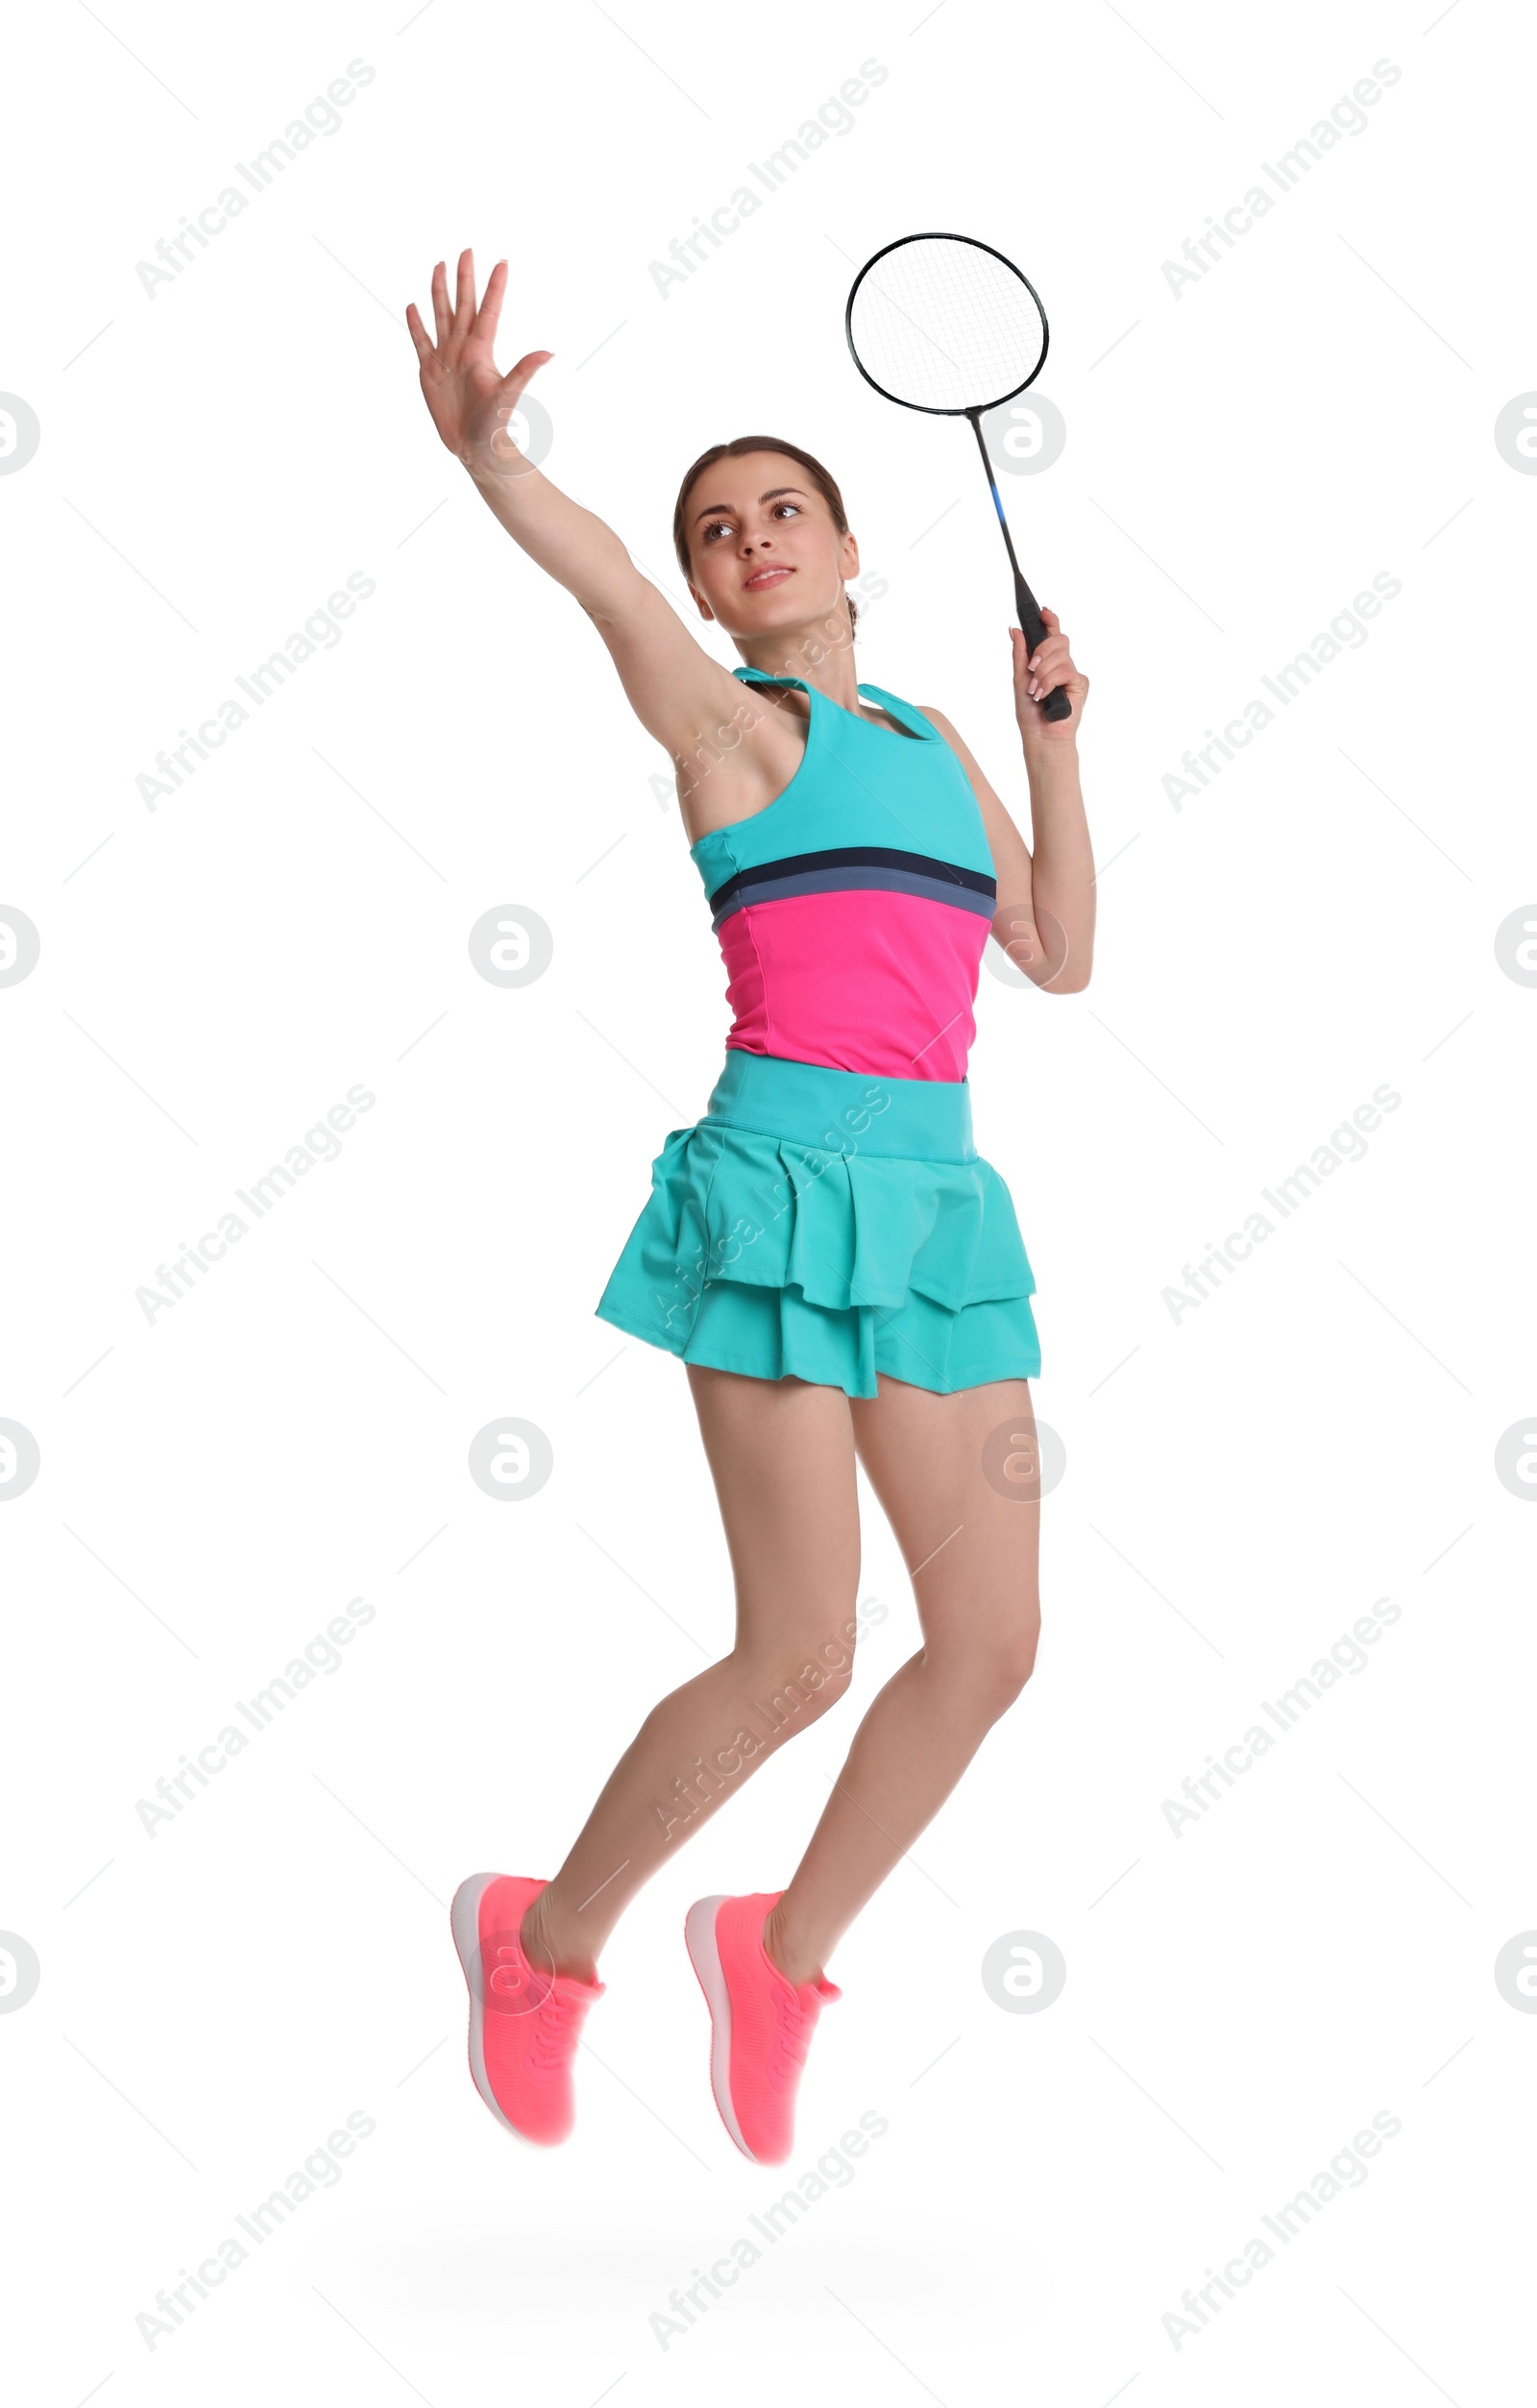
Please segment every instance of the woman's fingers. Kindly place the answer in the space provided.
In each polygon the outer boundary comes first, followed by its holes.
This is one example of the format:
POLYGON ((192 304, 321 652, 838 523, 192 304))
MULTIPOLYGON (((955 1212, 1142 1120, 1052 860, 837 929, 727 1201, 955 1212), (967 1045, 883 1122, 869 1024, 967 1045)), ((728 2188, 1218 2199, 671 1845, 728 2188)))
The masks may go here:
POLYGON ((1056 688, 1083 683, 1072 661, 1068 638, 1062 633, 1055 614, 1043 609, 1041 615, 1047 632, 1033 652, 1022 633, 1018 633, 1015 646, 1016 691, 1029 703, 1041 703, 1056 688))
POLYGON ((441 259, 435 266, 432 274, 431 288, 437 345, 440 350, 447 347, 452 328, 452 318, 448 304, 446 264, 441 259))
POLYGON ((1044 646, 1032 655, 1028 640, 1021 631, 1016 631, 1014 658, 1016 692, 1033 699, 1037 695, 1037 684, 1036 674, 1036 663, 1041 656, 1044 646))
POLYGON ((458 260, 453 328, 454 336, 461 345, 473 328, 476 314, 473 251, 467 247, 461 254, 458 260))
POLYGON ((1029 665, 1030 683, 1029 691, 1033 697, 1050 693, 1072 673, 1072 664, 1066 640, 1061 637, 1050 638, 1038 649, 1029 665))
POLYGON ((433 355, 433 346, 426 331, 414 302, 406 305, 405 319, 419 360, 424 363, 433 355))
POLYGON ((440 260, 434 268, 431 286, 438 353, 456 357, 473 342, 488 351, 493 347, 507 278, 507 261, 501 259, 494 266, 478 309, 476 303, 473 249, 466 248, 457 261, 453 304, 450 306, 446 263, 440 260))
MULTIPOLYGON (((1068 638, 1061 631, 1056 614, 1042 606, 1040 616, 1047 632, 1033 653, 1021 631, 1011 631, 1014 642, 1015 693, 1020 706, 1019 723, 1027 735, 1041 729, 1040 707, 1054 690, 1066 687, 1074 703, 1074 728, 1088 690, 1088 682, 1072 661, 1068 638)), ((1061 729, 1068 729, 1068 722, 1061 722, 1061 729)))
MULTIPOLYGON (((457 264, 455 300, 451 309, 449 303, 446 262, 441 260, 434 267, 431 283, 437 351, 461 350, 472 336, 481 336, 489 344, 494 338, 506 279, 506 261, 500 261, 494 269, 479 311, 476 308, 473 253, 468 249, 461 254, 457 264)), ((427 339, 418 315, 413 326, 414 304, 408 307, 407 318, 420 355, 427 339)))
POLYGON ((504 396, 511 392, 514 398, 521 394, 539 367, 554 355, 547 350, 527 353, 516 363, 501 381, 500 390, 504 396))
POLYGON ((489 350, 493 349, 507 279, 507 261, 502 259, 494 264, 481 303, 469 331, 473 339, 489 350))

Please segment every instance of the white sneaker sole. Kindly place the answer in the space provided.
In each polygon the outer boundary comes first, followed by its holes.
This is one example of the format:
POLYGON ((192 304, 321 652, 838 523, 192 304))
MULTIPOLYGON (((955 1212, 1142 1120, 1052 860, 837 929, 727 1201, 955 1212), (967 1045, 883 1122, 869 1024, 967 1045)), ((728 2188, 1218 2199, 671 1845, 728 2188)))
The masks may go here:
POLYGON ((502 1876, 491 1871, 469 1877, 455 1891, 451 1908, 451 1930, 470 1994, 468 2051, 469 2067, 477 2091, 500 2125, 525 2146, 535 2146, 507 2117, 496 2098, 485 2064, 483 2045, 484 2012, 484 1969, 480 1962, 478 1928, 480 1904, 486 1890, 502 1876))
POLYGON ((744 2139, 731 2099, 730 2073, 732 2024, 729 1993, 715 1935, 717 1912, 729 1901, 723 1894, 700 1899, 687 1911, 685 1936, 688 1953, 709 2007, 712 2023, 711 2078, 713 2095, 720 2117, 739 2151, 753 2162, 759 2162, 744 2139))

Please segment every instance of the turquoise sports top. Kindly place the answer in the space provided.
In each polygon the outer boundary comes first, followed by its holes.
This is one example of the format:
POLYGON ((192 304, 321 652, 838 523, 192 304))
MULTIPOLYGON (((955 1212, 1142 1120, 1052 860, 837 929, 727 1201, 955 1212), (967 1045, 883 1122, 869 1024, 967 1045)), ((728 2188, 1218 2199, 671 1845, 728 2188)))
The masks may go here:
POLYGON ((783 792, 764 810, 702 837, 689 849, 704 884, 726 969, 733 1018, 726 1047, 895 1079, 963 1081, 975 1034, 974 1006, 981 960, 997 906, 995 873, 981 811, 964 768, 948 742, 918 710, 875 685, 856 689, 908 733, 878 725, 830 701, 806 681, 740 666, 732 673, 744 683, 800 687, 809 699, 803 760, 783 792))

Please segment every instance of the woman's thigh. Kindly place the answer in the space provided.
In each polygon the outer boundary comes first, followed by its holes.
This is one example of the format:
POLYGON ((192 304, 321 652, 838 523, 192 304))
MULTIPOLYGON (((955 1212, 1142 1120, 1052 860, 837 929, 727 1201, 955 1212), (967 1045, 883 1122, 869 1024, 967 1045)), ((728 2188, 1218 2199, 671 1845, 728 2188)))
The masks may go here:
POLYGON ((913 1583, 927 1652, 939 1659, 984 1651, 1023 1676, 1032 1665, 1039 1619, 1038 1576, 1039 1496, 1036 1428, 1028 1382, 1022 1379, 989 1383, 945 1396, 881 1375, 877 1399, 850 1400, 854 1441, 860 1462, 901 1546, 913 1583))
POLYGON ((736 1584, 739 1649, 774 1650, 787 1640, 829 1638, 852 1621, 860 1573, 860 1533, 856 1468, 850 1401, 842 1390, 788 1377, 772 1381, 690 1363, 686 1368, 719 1503, 736 1584))

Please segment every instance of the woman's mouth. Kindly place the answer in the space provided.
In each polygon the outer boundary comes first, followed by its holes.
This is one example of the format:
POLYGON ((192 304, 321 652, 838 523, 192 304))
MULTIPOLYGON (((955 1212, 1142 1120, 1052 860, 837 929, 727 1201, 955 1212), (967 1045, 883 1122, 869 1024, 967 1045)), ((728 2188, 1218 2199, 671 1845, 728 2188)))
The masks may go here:
POLYGON ((744 581, 744 591, 763 590, 795 572, 792 568, 777 566, 768 566, 755 572, 744 581))

